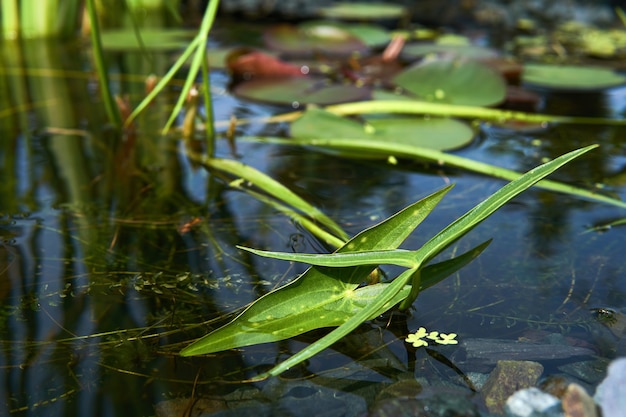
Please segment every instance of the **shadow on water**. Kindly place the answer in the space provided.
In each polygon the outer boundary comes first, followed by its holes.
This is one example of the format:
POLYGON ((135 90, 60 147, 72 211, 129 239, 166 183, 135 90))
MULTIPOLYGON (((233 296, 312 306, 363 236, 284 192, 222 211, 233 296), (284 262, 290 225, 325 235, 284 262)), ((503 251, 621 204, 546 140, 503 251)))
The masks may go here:
MULTIPOLYGON (((301 349, 324 332, 316 331, 292 340, 193 359, 177 357, 183 342, 202 335, 222 323, 240 307, 293 278, 305 268, 251 257, 234 249, 237 244, 277 250, 314 251, 324 247, 296 225, 253 198, 232 190, 185 158, 185 142, 175 134, 164 137, 157 132, 167 119, 172 97, 159 97, 136 124, 140 127, 120 135, 107 127, 95 79, 87 70, 91 65, 75 47, 65 48, 55 43, 2 44, 0 147, 2 198, 0 202, 0 294, 2 305, 0 366, 6 371, 0 382, 1 414, 65 416, 92 415, 154 415, 153 405, 167 398, 184 398, 183 408, 196 397, 213 400, 207 412, 259 400, 301 416, 307 408, 297 398, 331 402, 341 392, 345 401, 371 401, 384 384, 416 374, 435 383, 459 383, 455 370, 435 356, 406 346, 404 337, 422 325, 460 334, 459 338, 539 338, 558 333, 591 347, 605 357, 614 356, 615 340, 592 320, 588 308, 608 305, 622 307, 626 301, 621 230, 585 233, 586 227, 622 214, 613 209, 546 192, 530 191, 498 213, 451 250, 461 252, 491 237, 496 241, 478 261, 419 297, 415 309, 406 317, 382 317, 285 375, 284 379, 253 385, 242 382, 301 349)), ((240 144, 242 160, 265 171, 319 207, 353 234, 451 181, 458 185, 406 245, 414 248, 503 184, 499 181, 450 170, 406 163, 406 170, 371 161, 351 161, 306 150, 240 144)), ((601 140, 601 151, 557 173, 559 180, 603 185, 624 198, 622 129, 557 126, 529 134, 485 128, 483 141, 475 147, 457 152, 522 170, 584 144, 601 140)), ((154 72, 163 74, 170 57, 156 55, 149 65, 136 54, 110 54, 111 67, 139 78, 154 72)), ((263 107, 217 96, 218 112, 264 112, 263 107)), ((144 84, 121 77, 113 83, 134 104, 143 96, 144 84)), ((566 107, 556 97, 546 101, 546 112, 566 107)), ((589 96, 565 100, 601 106, 589 96)), ((438 354, 451 357, 454 347, 443 347, 438 354)), ((229 155, 228 147, 221 143, 217 153, 229 155)), ((460 364, 462 372, 472 370, 471 364, 460 364)))

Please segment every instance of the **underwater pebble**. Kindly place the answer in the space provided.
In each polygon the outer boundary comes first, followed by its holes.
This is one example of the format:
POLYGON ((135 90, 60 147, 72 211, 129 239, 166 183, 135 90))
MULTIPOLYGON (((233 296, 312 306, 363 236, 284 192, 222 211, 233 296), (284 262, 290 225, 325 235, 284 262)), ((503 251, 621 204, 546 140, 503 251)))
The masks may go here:
POLYGON ((562 417, 562 412, 559 399, 536 388, 532 387, 518 391, 508 398, 505 405, 505 411, 507 416, 514 417, 562 417))
POLYGON ((626 408, 626 382, 626 358, 620 358, 615 360, 609 365, 607 375, 597 388, 594 398, 601 408, 603 417, 607 417, 624 415, 626 408))
POLYGON ((476 338, 478 339, 467 339, 460 344, 460 349, 453 356, 453 360, 465 371, 481 371, 501 360, 514 360, 521 359, 530 361, 569 360, 576 358, 592 357, 595 353, 590 349, 562 344, 540 343, 520 341, 516 340, 486 339, 476 338))
POLYGON ((488 410, 493 413, 503 414, 504 410, 504 406, 508 398, 518 390, 535 386, 539 378, 543 372, 543 367, 540 363, 529 361, 504 361, 498 361, 495 368, 490 374, 481 392, 483 399, 488 410))
POLYGON ((469 392, 463 389, 449 388, 431 388, 426 388, 415 398, 394 398, 377 401, 371 408, 366 417, 481 417, 477 407, 469 397, 469 392))
POLYGON ((287 415, 295 417, 300 416, 347 417, 355 417, 363 415, 367 410, 367 405, 363 397, 342 390, 326 387, 307 380, 297 380, 293 381, 276 379, 270 379, 263 388, 262 392, 265 397, 276 401, 282 411, 281 415, 287 415))
POLYGON ((565 417, 597 417, 596 407, 597 407, 593 400, 585 390, 584 388, 577 384, 570 384, 567 388, 563 397, 562 398, 562 406, 565 417))

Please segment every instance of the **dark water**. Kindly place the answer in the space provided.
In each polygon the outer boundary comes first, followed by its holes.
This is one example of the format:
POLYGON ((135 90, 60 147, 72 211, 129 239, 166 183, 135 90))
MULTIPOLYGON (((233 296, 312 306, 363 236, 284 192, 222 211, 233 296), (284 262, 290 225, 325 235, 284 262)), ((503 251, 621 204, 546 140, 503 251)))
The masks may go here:
MULTIPOLYGON (((569 343, 594 349, 598 357, 586 359, 599 373, 581 380, 589 389, 598 383, 607 359, 614 356, 618 339, 595 321, 588 309, 598 307, 623 307, 626 303, 624 232, 619 226, 599 232, 587 228, 625 216, 623 210, 558 194, 531 190, 506 206, 446 253, 461 253, 492 237, 494 242, 478 260, 419 297, 410 315, 371 322, 342 342, 287 373, 283 379, 253 385, 242 382, 293 354, 324 332, 314 332, 296 339, 192 360, 176 356, 185 341, 198 337, 225 321, 233 311, 303 272, 303 267, 253 257, 235 250, 238 244, 274 250, 317 252, 326 249, 303 229, 254 198, 231 189, 185 158, 186 144, 177 133, 162 138, 157 131, 166 121, 175 93, 162 95, 139 122, 140 130, 121 138, 108 129, 88 57, 75 49, 34 42, 22 48, 3 47, 2 105, 0 148, 2 196, 0 200, 0 295, 2 299, 0 365, 5 371, 0 381, 0 415, 93 416, 154 415, 154 403, 173 398, 207 397, 219 406, 239 407, 256 398, 296 415, 306 415, 306 407, 293 411, 293 397, 331 403, 338 394, 371 402, 381 385, 409 375, 434 386, 462 383, 453 370, 423 351, 409 348, 403 338, 421 326, 457 335, 459 340, 478 338, 541 340, 563 334, 569 343), (325 390, 317 391, 298 379, 303 377, 325 390)), ((237 150, 240 159, 275 178, 324 211, 352 234, 385 218, 410 203, 453 181, 457 185, 404 246, 413 249, 503 185, 503 181, 405 160, 395 167, 378 161, 353 161, 301 149, 241 142, 237 150)), ((476 143, 456 154, 522 171, 572 149, 598 142, 602 147, 558 172, 554 179, 626 197, 624 128, 560 126, 521 131, 483 125, 476 143)), ((544 95, 544 111, 550 113, 622 117, 623 90, 603 95, 544 95)), ((216 119, 268 116, 278 108, 243 102, 223 93, 229 78, 219 71, 214 73, 216 119)), ((109 56, 113 73, 163 73, 171 57, 157 56, 148 64, 135 54, 109 56)), ((131 78, 114 78, 114 88, 136 102, 142 97, 143 84, 131 78)), ((241 129, 240 134, 277 133, 284 127, 256 124, 241 129)), ((560 365, 546 361, 546 375, 567 374, 560 365)), ((226 142, 219 141, 217 156, 232 157, 226 142)), ((442 356, 453 358, 456 346, 436 348, 442 356)), ((471 364, 458 364, 465 373, 473 371, 471 364)))

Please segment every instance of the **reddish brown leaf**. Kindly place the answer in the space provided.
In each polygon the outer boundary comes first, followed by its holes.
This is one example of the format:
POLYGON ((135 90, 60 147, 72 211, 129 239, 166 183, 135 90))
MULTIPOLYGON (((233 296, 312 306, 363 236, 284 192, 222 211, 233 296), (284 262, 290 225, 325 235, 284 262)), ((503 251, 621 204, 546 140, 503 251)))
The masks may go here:
POLYGON ((274 56, 259 51, 251 50, 246 48, 242 48, 234 51, 229 54, 226 60, 227 66, 234 78, 238 79, 249 80, 255 78, 281 78, 305 76, 305 71, 303 67, 286 62, 279 59, 274 56))

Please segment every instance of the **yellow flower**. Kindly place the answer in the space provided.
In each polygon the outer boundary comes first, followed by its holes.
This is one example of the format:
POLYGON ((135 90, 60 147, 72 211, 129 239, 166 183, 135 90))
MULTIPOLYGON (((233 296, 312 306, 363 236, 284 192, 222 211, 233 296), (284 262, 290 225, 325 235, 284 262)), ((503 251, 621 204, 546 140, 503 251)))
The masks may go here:
POLYGON ((435 331, 431 331, 426 337, 429 339, 433 340, 437 342, 439 341, 439 332, 435 331))
POLYGON ((452 333, 448 334, 440 333, 439 335, 440 337, 436 342, 443 345, 454 344, 458 344, 458 341, 456 340, 455 339, 457 335, 456 333, 452 333))
POLYGON ((411 343, 415 347, 428 346, 428 342, 423 340, 422 339, 427 336, 427 332, 425 328, 424 327, 420 327, 415 333, 411 334, 409 334, 405 340, 407 343, 411 343))
POLYGON ((406 342, 411 344, 415 347, 429 346, 429 341, 423 340, 424 338, 432 340, 439 344, 445 345, 454 344, 458 344, 458 341, 455 339, 457 335, 456 333, 451 333, 447 334, 436 331, 428 332, 424 327, 420 327, 416 332, 407 336, 405 340, 406 342))
POLYGON ((416 333, 408 335, 405 340, 407 343, 411 343, 414 347, 428 346, 428 342, 422 339, 423 335, 422 337, 419 336, 417 332, 416 333))

